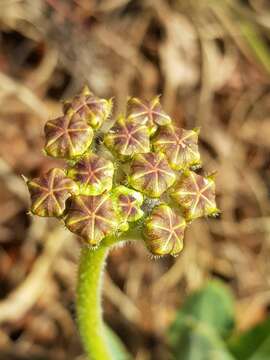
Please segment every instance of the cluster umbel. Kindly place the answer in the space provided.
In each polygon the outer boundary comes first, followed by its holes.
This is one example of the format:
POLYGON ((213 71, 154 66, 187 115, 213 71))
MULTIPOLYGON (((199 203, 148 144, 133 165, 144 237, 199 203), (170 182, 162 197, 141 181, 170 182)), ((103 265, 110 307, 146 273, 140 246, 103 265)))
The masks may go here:
POLYGON ((137 227, 151 253, 159 256, 169 254, 175 256, 182 250, 185 230, 188 224, 199 217, 214 216, 218 213, 215 200, 215 183, 214 176, 201 176, 194 171, 201 166, 198 144, 199 129, 185 130, 175 125, 168 114, 163 111, 158 96, 148 103, 133 97, 127 100, 126 114, 119 116, 115 122, 111 122, 112 101, 95 96, 88 88, 84 87, 80 94, 63 103, 63 115, 45 123, 45 153, 51 157, 66 159, 66 168, 54 168, 37 178, 27 181, 31 199, 31 212, 35 215, 46 217, 55 217, 64 221, 67 228, 78 236, 87 244, 96 248, 104 238, 110 236, 118 236, 137 227))

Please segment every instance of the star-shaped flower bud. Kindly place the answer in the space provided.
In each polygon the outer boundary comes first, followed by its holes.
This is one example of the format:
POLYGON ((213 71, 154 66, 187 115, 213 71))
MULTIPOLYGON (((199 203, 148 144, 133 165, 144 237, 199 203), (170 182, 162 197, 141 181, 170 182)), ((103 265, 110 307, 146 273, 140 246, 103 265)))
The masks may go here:
POLYGON ((176 178, 174 171, 170 168, 168 163, 165 157, 162 153, 156 153, 150 152, 145 154, 139 154, 135 155, 131 164, 130 169, 129 182, 132 187, 141 192, 151 197, 158 197, 162 195, 174 182, 176 178))
POLYGON ((95 196, 88 196, 80 195, 72 198, 72 201, 69 210, 65 219, 65 223, 68 229, 85 240, 85 242, 92 246, 98 245, 103 238, 113 234, 118 225, 116 213, 113 206, 113 203, 108 193, 95 196))
POLYGON ((155 97, 153 100, 148 103, 144 103, 138 98, 133 97, 128 100, 127 107, 127 116, 137 121, 141 124, 146 124, 150 130, 151 136, 156 130, 158 125, 162 126, 171 123, 171 119, 170 116, 166 114, 163 110, 159 100, 159 97, 155 97))
POLYGON ((198 147, 198 130, 186 130, 170 125, 160 128, 158 133, 153 142, 154 147, 155 151, 159 151, 163 152, 166 156, 172 168, 176 170, 181 170, 187 168, 194 167, 192 166, 198 167, 200 164, 200 155, 198 147))
POLYGON ((45 136, 46 140, 45 147, 45 151, 48 155, 53 157, 70 159, 74 158, 83 154, 91 144, 93 137, 93 130, 79 115, 75 114, 68 114, 48 121, 45 126, 45 136))
POLYGON ((128 228, 127 222, 133 222, 138 220, 142 217, 144 213, 140 208, 143 202, 143 198, 142 194, 138 192, 121 185, 113 189, 113 195, 115 207, 117 212, 122 220, 123 227, 126 231, 128 228))
POLYGON ((161 204, 155 208, 151 214, 146 220, 144 226, 144 233, 146 244, 151 253, 158 256, 171 254, 169 255, 177 256, 181 251, 183 247, 183 243, 184 233, 186 227, 186 223, 185 219, 167 205, 165 204, 161 204))
POLYGON ((69 113, 70 111, 79 115, 82 119, 86 120, 88 124, 94 128, 99 128, 106 119, 110 116, 112 109, 112 100, 108 100, 100 98, 96 96, 91 92, 86 85, 82 90, 80 94, 65 102, 63 107, 64 113, 69 113))
POLYGON ((77 186, 75 182, 66 176, 65 172, 61 169, 55 168, 44 174, 40 177, 26 182, 30 193, 31 199, 31 212, 36 215, 44 217, 57 217, 61 216, 64 212, 66 205, 66 201, 72 194, 76 194, 77 190, 77 186))
POLYGON ((191 171, 186 171, 181 177, 175 186, 173 190, 171 195, 182 208, 184 212, 186 219, 190 221, 203 216, 209 216, 218 214, 219 211, 216 206, 215 197, 215 182, 213 176, 205 177, 199 175, 191 171))
POLYGON ((150 151, 150 142, 148 129, 145 125, 133 120, 128 118, 120 117, 116 123, 105 137, 105 142, 106 146, 116 153, 124 157, 131 156, 138 153, 145 153, 150 151))
POLYGON ((114 168, 113 164, 111 161, 104 158, 93 153, 90 153, 85 156, 76 163, 73 167, 68 170, 68 175, 79 185, 80 193, 86 195, 98 195, 102 193, 111 189, 113 180, 114 168))

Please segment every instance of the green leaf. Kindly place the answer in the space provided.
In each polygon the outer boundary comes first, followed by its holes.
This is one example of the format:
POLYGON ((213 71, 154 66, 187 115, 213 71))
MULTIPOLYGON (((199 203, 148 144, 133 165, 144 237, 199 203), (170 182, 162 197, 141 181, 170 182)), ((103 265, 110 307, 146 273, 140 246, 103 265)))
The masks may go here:
POLYGON ((180 311, 178 316, 176 319, 176 323, 179 316, 187 315, 195 319, 212 327, 220 336, 225 337, 230 333, 234 325, 234 304, 232 295, 227 287, 220 282, 216 281, 211 281, 202 289, 194 293, 188 297, 180 311))
POLYGON ((270 318, 262 323, 254 327, 246 332, 235 337, 230 341, 229 346, 230 349, 235 358, 241 360, 270 360, 270 318))
POLYGON ((174 355, 174 359, 185 360, 232 360, 233 357, 226 348, 226 346, 222 339, 230 333, 234 325, 234 308, 232 295, 226 287, 217 281, 211 281, 202 289, 189 296, 178 313, 169 331, 169 341, 174 355))
POLYGON ((130 360, 131 358, 130 354, 127 351, 124 345, 121 340, 115 333, 108 325, 105 325, 105 328, 104 328, 107 340, 108 345, 112 355, 112 359, 115 360, 130 360))
POLYGON ((218 336, 212 328, 206 324, 201 323, 192 317, 182 316, 181 320, 178 319, 177 327, 174 325, 170 332, 170 342, 172 349, 174 360, 234 360, 233 356, 227 351, 226 346, 222 339, 218 336))

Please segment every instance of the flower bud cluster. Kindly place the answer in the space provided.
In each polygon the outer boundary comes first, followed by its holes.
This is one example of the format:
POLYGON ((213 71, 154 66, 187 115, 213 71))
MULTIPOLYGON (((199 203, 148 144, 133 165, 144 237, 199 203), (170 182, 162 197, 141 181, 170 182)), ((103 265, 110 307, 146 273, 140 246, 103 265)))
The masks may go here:
POLYGON ((66 160, 67 165, 64 169, 55 168, 37 178, 27 181, 32 202, 30 211, 37 216, 55 217, 64 221, 67 228, 81 238, 90 246, 97 247, 106 236, 119 236, 123 233, 136 228, 140 231, 149 250, 155 255, 178 255, 182 249, 185 230, 188 224, 199 217, 210 216, 218 213, 215 201, 215 182, 213 176, 201 176, 194 171, 201 163, 198 145, 199 129, 185 130, 174 125, 169 115, 164 112, 158 96, 147 104, 136 98, 128 98, 126 114, 119 116, 111 127, 107 130, 112 111, 112 101, 96 97, 86 86, 80 94, 63 104, 63 115, 46 123, 45 128, 45 144, 44 149, 47 155, 66 160))

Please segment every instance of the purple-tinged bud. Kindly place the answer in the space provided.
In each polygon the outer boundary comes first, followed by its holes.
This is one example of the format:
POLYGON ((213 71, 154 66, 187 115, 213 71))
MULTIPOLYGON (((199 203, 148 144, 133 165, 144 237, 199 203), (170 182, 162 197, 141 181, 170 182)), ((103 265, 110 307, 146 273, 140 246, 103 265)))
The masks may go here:
POLYGON ((86 155, 77 162, 73 167, 68 170, 68 175, 78 184, 79 188, 80 194, 87 195, 98 195, 112 188, 114 169, 113 163, 111 161, 92 153, 86 155))
POLYGON ((200 159, 200 155, 198 147, 198 135, 199 131, 197 129, 193 130, 186 130, 170 125, 161 128, 153 141, 154 150, 163 152, 166 156, 171 167, 176 170, 181 170, 192 167, 198 167, 201 163, 200 159))
POLYGON ((80 94, 75 96, 70 100, 64 102, 63 109, 65 113, 73 112, 79 115, 83 119, 91 126, 96 129, 100 127, 107 118, 111 115, 112 107, 112 99, 107 100, 95 96, 86 85, 82 90, 80 94))
POLYGON ((27 185, 30 193, 31 199, 31 212, 36 215, 44 217, 60 217, 64 212, 66 205, 66 201, 72 194, 76 194, 78 189, 76 184, 74 181, 67 177, 65 173, 62 169, 55 168, 44 174, 39 177, 40 178, 35 178, 30 181, 27 181, 27 185))
POLYGON ((172 186, 176 179, 176 176, 174 172, 170 167, 167 161, 165 156, 161 153, 156 153, 150 152, 145 154, 139 154, 135 155, 133 160, 130 166, 129 181, 130 185, 137 190, 151 197, 158 197, 162 195, 170 186, 172 186))
POLYGON ((73 198, 65 219, 65 223, 68 229, 72 232, 83 238, 86 243, 92 246, 97 246, 104 237, 111 235, 113 235, 118 226, 117 215, 114 209, 112 201, 109 194, 105 193, 97 196, 88 196, 80 195, 73 198))
POLYGON ((186 171, 181 177, 175 186, 171 194, 173 198, 182 208, 184 213, 187 220, 190 221, 203 216, 211 216, 217 215, 219 211, 216 206, 215 197, 215 182, 212 176, 204 177, 199 175, 194 172, 190 171, 186 171))
POLYGON ((91 144, 93 137, 93 130, 79 115, 75 114, 68 114, 48 121, 45 126, 45 137, 46 141, 45 146, 45 152, 50 156, 58 158, 63 158, 70 159, 75 158, 83 154, 88 148, 91 144))
POLYGON ((158 125, 163 126, 171 123, 171 119, 169 115, 166 114, 163 110, 159 100, 159 96, 156 96, 151 102, 147 103, 142 102, 140 99, 133 97, 128 100, 127 107, 127 116, 137 121, 141 124, 146 124, 150 130, 151 136, 156 130, 158 125))
POLYGON ((181 251, 183 247, 183 241, 186 224, 185 219, 174 210, 167 205, 161 204, 153 209, 153 211, 150 215, 146 220, 144 226, 144 235, 146 244, 148 248, 151 253, 158 256, 167 255, 177 256, 181 251))
POLYGON ((138 192, 121 185, 113 189, 113 198, 116 210, 119 215, 119 217, 122 221, 122 228, 126 230, 129 228, 127 222, 134 222, 138 220, 142 217, 144 213, 141 208, 143 201, 143 195, 138 192))
POLYGON ((107 147, 116 153, 124 157, 132 156, 139 153, 145 153, 150 151, 150 142, 148 129, 145 125, 131 119, 127 118, 120 117, 116 123, 105 137, 104 141, 107 147))

